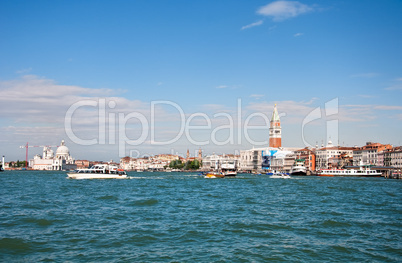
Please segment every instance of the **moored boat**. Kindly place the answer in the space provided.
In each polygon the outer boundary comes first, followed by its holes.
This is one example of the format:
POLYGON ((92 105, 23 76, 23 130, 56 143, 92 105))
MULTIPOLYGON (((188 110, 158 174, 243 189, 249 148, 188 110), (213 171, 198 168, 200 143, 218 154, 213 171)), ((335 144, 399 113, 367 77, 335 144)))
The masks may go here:
POLYGON ((359 169, 325 169, 321 170, 316 174, 319 176, 325 176, 334 177, 338 176, 343 177, 379 177, 383 174, 375 170, 371 170, 369 165, 361 165, 359 169))
POLYGON ((102 164, 97 164, 87 169, 79 169, 72 171, 74 172, 67 173, 69 179, 123 179, 127 178, 127 174, 126 173, 123 169, 119 169, 116 165, 102 164))
POLYGON ((296 159, 290 171, 290 175, 294 175, 305 176, 307 173, 305 165, 305 160, 303 159, 296 159))
POLYGON ((4 166, 5 162, 5 157, 3 154, 2 161, 0 169, 0 172, 2 172, 6 169, 4 169, 5 164, 4 166))

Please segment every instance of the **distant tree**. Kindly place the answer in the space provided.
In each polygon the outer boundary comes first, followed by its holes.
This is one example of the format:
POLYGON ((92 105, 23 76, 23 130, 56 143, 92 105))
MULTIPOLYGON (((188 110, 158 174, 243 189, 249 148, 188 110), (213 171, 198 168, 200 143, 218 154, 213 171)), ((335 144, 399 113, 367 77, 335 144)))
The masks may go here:
POLYGON ((200 165, 200 163, 196 158, 195 160, 186 162, 185 167, 188 170, 195 170, 199 169, 200 165))
POLYGON ((183 168, 185 164, 184 165, 180 159, 176 159, 178 160, 171 161, 169 165, 170 168, 175 169, 181 169, 183 168))

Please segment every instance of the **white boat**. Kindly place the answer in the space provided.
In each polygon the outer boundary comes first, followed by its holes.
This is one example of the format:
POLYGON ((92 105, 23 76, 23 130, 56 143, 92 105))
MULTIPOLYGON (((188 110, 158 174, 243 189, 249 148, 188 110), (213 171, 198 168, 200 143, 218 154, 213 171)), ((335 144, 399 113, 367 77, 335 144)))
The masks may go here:
POLYGON ((360 165, 359 169, 325 169, 321 170, 316 174, 319 176, 326 176, 333 177, 337 176, 346 177, 379 177, 383 174, 380 173, 375 170, 371 170, 369 165, 360 165))
POLYGON ((123 169, 119 169, 116 165, 102 164, 97 164, 87 169, 79 169, 72 171, 74 172, 67 173, 68 177, 68 178, 75 179, 124 179, 128 178, 126 173, 123 169))
POLYGON ((226 177, 232 177, 237 175, 237 172, 233 170, 228 170, 223 172, 226 177))
POLYGON ((2 159, 2 163, 0 168, 0 172, 2 172, 6 169, 4 169, 5 164, 4 166, 5 162, 5 156, 3 156, 2 159))
POLYGON ((289 178, 291 177, 287 174, 283 173, 274 173, 274 174, 269 177, 272 178, 289 178))
POLYGON ((306 168, 304 164, 305 160, 303 159, 296 159, 290 171, 290 175, 304 175, 304 177, 307 173, 307 172, 306 168))

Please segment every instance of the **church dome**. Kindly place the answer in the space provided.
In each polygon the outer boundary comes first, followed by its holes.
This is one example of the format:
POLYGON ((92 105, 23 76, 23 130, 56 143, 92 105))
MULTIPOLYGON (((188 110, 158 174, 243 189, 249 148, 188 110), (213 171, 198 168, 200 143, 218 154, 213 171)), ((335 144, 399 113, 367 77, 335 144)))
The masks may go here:
POLYGON ((61 145, 57 148, 56 153, 56 155, 69 155, 69 150, 67 146, 65 146, 64 140, 62 140, 61 145))

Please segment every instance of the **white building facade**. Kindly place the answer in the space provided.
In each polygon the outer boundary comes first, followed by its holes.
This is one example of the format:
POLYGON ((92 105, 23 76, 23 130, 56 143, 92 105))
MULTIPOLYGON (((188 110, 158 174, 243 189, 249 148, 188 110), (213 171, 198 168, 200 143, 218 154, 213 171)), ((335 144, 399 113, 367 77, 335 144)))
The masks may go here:
POLYGON ((355 148, 351 147, 347 147, 333 146, 333 145, 331 141, 329 141, 327 146, 323 148, 316 150, 316 168, 317 170, 322 169, 328 169, 329 165, 329 159, 334 157, 338 157, 342 154, 347 154, 347 155, 352 157, 354 153, 355 148))
POLYGON ((71 170, 76 169, 75 161, 73 157, 70 155, 68 147, 65 144, 64 140, 62 140, 61 145, 57 148, 55 156, 53 150, 49 147, 44 147, 43 151, 43 155, 35 155, 33 159, 30 160, 30 167, 34 170, 71 170))

